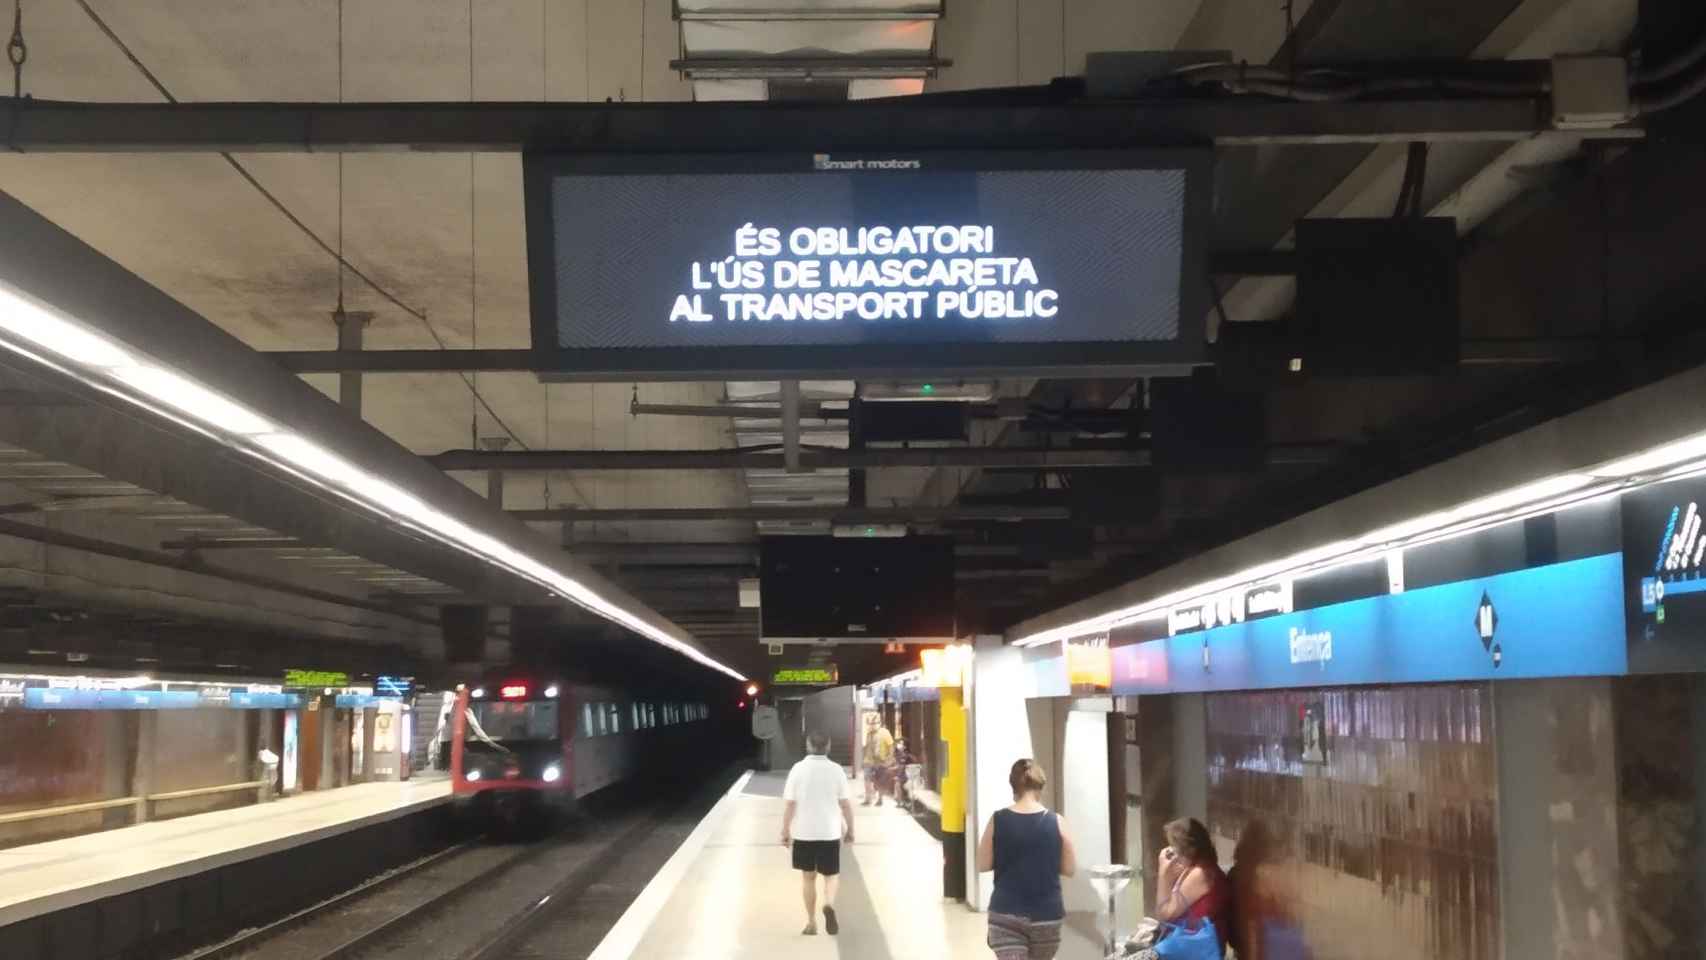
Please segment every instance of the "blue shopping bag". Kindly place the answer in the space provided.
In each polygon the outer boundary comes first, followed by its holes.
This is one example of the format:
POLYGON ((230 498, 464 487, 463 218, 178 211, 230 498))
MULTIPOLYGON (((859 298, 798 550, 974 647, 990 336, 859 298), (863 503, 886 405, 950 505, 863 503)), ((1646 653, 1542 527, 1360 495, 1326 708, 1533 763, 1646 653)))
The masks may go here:
POLYGON ((1154 947, 1156 954, 1168 960, 1222 960, 1223 950, 1212 920, 1204 919, 1194 929, 1175 924, 1165 923, 1161 925, 1167 933, 1154 947))

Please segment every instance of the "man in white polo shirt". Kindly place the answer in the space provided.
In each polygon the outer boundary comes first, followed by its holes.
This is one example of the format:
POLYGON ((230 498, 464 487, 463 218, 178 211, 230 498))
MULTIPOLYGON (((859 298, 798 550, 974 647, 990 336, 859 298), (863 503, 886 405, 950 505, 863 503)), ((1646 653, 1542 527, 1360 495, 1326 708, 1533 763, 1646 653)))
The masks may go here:
POLYGON ((781 837, 784 845, 791 845, 793 867, 801 872, 804 902, 808 919, 803 935, 816 935, 817 899, 816 876, 823 876, 823 911, 826 933, 836 935, 839 928, 834 905, 840 869, 840 844, 854 842, 853 818, 847 777, 842 767, 827 757, 829 739, 825 734, 811 733, 806 740, 808 755, 791 768, 784 790, 784 815, 781 837))

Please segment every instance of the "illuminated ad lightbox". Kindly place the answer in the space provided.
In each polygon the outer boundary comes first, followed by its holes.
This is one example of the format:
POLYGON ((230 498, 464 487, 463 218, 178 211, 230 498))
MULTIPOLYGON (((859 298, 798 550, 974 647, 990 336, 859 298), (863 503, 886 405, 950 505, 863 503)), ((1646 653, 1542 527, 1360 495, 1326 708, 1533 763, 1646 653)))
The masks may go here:
POLYGON ((525 162, 533 345, 541 372, 567 379, 632 374, 659 378, 752 373, 978 374, 1171 364, 1202 358, 1205 296, 1201 238, 1207 207, 1209 153, 1189 150, 907 154, 894 156, 783 154, 727 156, 528 156, 525 162))

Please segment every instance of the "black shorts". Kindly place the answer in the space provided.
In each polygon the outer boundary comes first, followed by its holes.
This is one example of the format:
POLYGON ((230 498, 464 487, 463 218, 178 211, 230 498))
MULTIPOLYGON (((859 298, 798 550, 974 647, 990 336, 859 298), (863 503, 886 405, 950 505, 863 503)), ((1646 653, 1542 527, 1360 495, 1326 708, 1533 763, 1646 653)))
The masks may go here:
POLYGON ((840 871, 840 851, 841 845, 839 840, 821 841, 793 840, 792 845, 792 864, 795 869, 806 872, 813 872, 826 876, 836 876, 840 871))

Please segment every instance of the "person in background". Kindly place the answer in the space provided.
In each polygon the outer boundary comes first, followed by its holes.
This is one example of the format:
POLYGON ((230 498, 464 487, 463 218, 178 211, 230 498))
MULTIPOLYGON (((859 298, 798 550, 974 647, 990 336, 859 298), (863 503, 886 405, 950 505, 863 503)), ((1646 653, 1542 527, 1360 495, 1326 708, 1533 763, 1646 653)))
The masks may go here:
POLYGON ((868 806, 874 804, 881 806, 882 796, 894 750, 894 740, 888 730, 882 725, 878 714, 871 713, 867 715, 867 725, 863 754, 863 763, 865 770, 865 797, 861 805, 868 806))
POLYGON ((840 867, 840 843, 854 840, 853 815, 847 775, 841 766, 828 758, 829 737, 813 732, 806 737, 807 756, 791 768, 784 787, 784 809, 781 837, 783 845, 791 847, 793 868, 801 872, 803 899, 808 919, 803 935, 817 934, 817 877, 823 877, 822 910, 827 934, 836 935, 840 931, 835 905, 840 867))
MULTIPOLYGON (((1232 887, 1227 877, 1220 869, 1216 852, 1206 826, 1195 818, 1182 818, 1167 823, 1162 830, 1168 845, 1158 856, 1157 902, 1154 915, 1161 922, 1193 930, 1205 919, 1212 921, 1222 952, 1231 929, 1232 887)), ((1153 946, 1135 953, 1136 960, 1157 960, 1161 955, 1153 946)), ((1163 926, 1160 940, 1164 940, 1170 928, 1163 926)))
POLYGON ((997 960, 1052 960, 1059 948, 1064 909, 1060 879, 1076 873, 1076 853, 1063 819, 1043 806, 1040 797, 1047 784, 1046 774, 1032 759, 1021 759, 1012 764, 1009 779, 1015 802, 993 814, 980 836, 977 853, 978 872, 994 871, 994 889, 988 905, 988 944, 997 960))
POLYGON ((906 740, 898 737, 895 741, 890 774, 892 794, 897 805, 905 809, 909 808, 912 799, 907 788, 907 766, 916 762, 908 749, 906 740))

